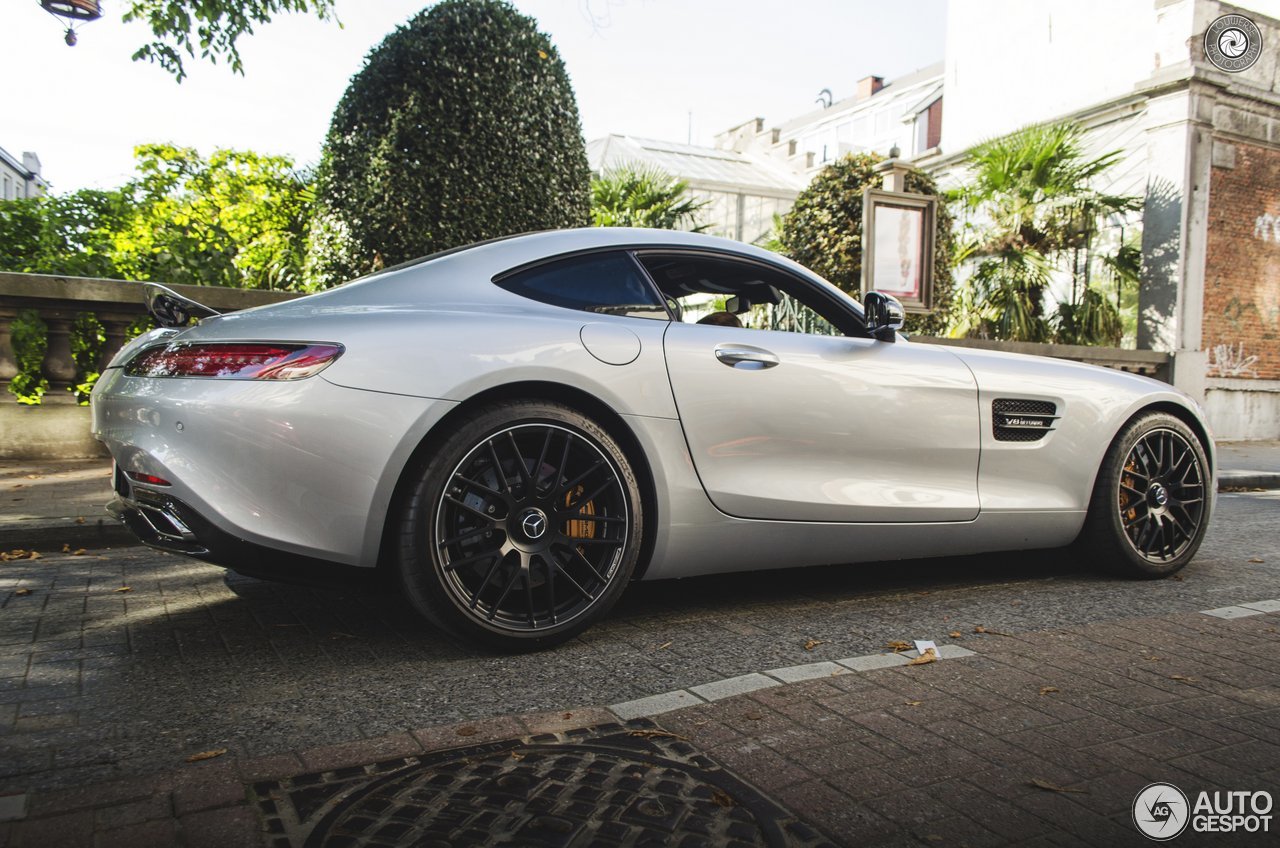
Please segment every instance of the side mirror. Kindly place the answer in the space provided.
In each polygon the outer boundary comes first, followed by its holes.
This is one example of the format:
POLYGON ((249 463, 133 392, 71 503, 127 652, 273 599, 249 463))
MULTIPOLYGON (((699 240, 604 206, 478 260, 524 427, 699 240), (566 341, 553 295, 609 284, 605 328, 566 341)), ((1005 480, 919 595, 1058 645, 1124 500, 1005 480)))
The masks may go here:
POLYGON ((902 305, 895 297, 876 291, 871 291, 866 294, 863 300, 865 327, 872 337, 881 341, 894 342, 898 331, 904 326, 905 311, 902 305))

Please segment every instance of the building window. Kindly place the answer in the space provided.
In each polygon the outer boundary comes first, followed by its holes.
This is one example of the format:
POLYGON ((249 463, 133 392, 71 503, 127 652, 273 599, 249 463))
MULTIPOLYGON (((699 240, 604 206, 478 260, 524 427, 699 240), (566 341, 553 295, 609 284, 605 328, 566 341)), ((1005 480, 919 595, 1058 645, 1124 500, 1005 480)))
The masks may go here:
POLYGON ((0 199, 7 200, 12 199, 11 181, 9 176, 5 175, 3 179, 3 194, 0 199))

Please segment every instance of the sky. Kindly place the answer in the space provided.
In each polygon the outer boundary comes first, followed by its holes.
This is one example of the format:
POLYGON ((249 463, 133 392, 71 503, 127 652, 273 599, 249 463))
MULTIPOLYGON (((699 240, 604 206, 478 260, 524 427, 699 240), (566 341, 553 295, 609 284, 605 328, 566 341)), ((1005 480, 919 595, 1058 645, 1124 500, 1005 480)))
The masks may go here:
MULTIPOLYGON (((179 85, 159 67, 129 58, 151 35, 142 23, 121 24, 122 0, 100 0, 105 17, 78 27, 79 45, 67 48, 62 37, 63 24, 40 8, 39 0, 2 0, 0 16, 0 146, 19 159, 23 151, 36 151, 53 192, 118 186, 132 175, 132 149, 137 143, 164 142, 198 148, 204 155, 217 146, 291 156, 299 165, 317 162, 333 109, 370 50, 388 33, 430 4, 419 0, 337 0, 338 24, 300 15, 284 15, 239 41, 245 76, 196 58, 186 61, 189 76, 179 85)), ((515 0, 514 6, 533 18, 559 49, 573 83, 587 141, 611 132, 711 145, 715 133, 758 116, 771 126, 813 109, 820 90, 830 89, 836 99, 852 94, 858 79, 873 74, 892 79, 943 59, 946 0, 637 0, 515 0)))

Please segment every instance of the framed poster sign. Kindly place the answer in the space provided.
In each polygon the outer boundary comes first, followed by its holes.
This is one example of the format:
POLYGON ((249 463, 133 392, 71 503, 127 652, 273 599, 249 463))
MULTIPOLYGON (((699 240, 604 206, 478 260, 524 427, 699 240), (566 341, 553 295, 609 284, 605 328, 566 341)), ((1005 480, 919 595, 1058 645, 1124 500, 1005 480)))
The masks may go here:
POLYGON ((923 313, 932 311, 933 256, 936 221, 936 197, 868 188, 864 195, 863 234, 863 253, 861 287, 863 295, 874 289, 897 297, 908 312, 923 313))

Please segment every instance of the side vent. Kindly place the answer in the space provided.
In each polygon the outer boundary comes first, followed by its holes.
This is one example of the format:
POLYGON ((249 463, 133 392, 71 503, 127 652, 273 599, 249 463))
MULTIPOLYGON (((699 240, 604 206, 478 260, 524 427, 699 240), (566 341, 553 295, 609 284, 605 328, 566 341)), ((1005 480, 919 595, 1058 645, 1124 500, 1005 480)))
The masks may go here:
POLYGON ((996 440, 1005 441, 1030 442, 1039 440, 1048 432, 1055 429, 1054 425, 1058 417, 1054 403, 1046 401, 1015 399, 995 399, 992 406, 994 430, 996 440))

